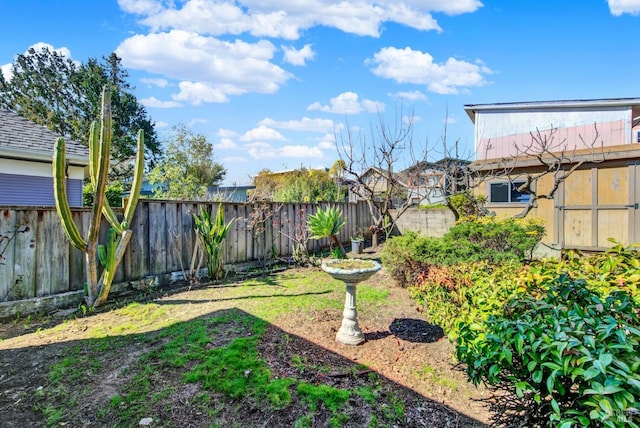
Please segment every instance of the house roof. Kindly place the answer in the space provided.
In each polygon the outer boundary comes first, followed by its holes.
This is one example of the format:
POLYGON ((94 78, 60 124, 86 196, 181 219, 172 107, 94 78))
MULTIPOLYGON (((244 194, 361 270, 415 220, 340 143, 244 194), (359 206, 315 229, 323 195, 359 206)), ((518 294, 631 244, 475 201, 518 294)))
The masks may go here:
MULTIPOLYGON (((60 135, 17 114, 6 110, 0 110, 0 157, 15 159, 52 162, 55 141, 60 135)), ((66 140, 66 157, 71 165, 85 166, 89 164, 89 148, 72 140, 66 140)))
POLYGON ((475 123, 475 113, 483 111, 503 111, 526 110, 548 109, 589 108, 614 107, 627 107, 640 105, 640 98, 612 98, 608 99, 565 100, 545 101, 515 102, 484 104, 466 104, 464 108, 471 120, 475 123))

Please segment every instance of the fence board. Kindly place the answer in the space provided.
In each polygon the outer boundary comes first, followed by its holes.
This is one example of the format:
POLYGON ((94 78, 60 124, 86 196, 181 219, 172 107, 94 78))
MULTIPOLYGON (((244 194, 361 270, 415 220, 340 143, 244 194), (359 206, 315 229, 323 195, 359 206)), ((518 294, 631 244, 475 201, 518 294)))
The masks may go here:
POLYGON ((14 252, 15 272, 14 270, 15 280, 21 282, 16 287, 17 291, 13 294, 15 299, 35 297, 36 287, 36 246, 37 212, 32 210, 28 211, 16 211, 16 225, 20 231, 15 237, 15 248, 14 252))
MULTIPOLYGON (((18 233, 5 250, 5 259, 0 267, 0 301, 6 293, 8 300, 41 296, 82 289, 86 281, 84 253, 72 247, 65 236, 55 209, 51 207, 1 207, 0 212, 0 232, 5 235, 20 225, 28 226, 28 231, 18 233), (20 283, 12 295, 7 292, 17 277, 20 283)), ((194 230, 192 212, 198 212, 200 206, 211 209, 215 216, 218 204, 198 202, 140 200, 131 225, 133 233, 123 261, 116 274, 116 282, 132 281, 153 275, 188 269, 196 239, 194 230)), ((224 203, 226 221, 235 220, 225 246, 226 262, 239 263, 250 261, 264 261, 274 256, 288 256, 293 249, 298 235, 305 229, 308 216, 317 212, 318 204, 288 204, 272 203, 252 204, 224 203)), ((336 204, 347 217, 342 236, 349 237, 359 226, 371 224, 365 204, 336 204)), ((73 217, 83 236, 86 236, 92 211, 85 208, 72 210, 73 217)), ((328 247, 328 240, 308 240, 309 252, 328 247)), ((100 244, 106 243, 109 225, 104 219, 101 223, 100 244)), ((120 216, 122 210, 115 210, 120 216)), ((321 204, 325 209, 329 204, 321 204)))
POLYGON ((171 240, 173 219, 171 215, 174 211, 168 208, 164 202, 151 202, 149 205, 149 267, 152 272, 156 272, 163 273, 167 272, 167 253, 172 253, 172 246, 176 243, 172 238, 171 240))
POLYGON ((237 236, 236 244, 237 248, 238 260, 246 258, 247 252, 247 244, 246 221, 246 211, 247 207, 244 203, 240 205, 236 205, 237 209, 235 224, 237 236))
POLYGON ((181 233, 175 239, 180 242, 182 250, 182 265, 181 270, 188 271, 189 269, 194 248, 197 239, 194 231, 193 214, 198 212, 197 204, 189 203, 183 203, 181 207, 181 233))
POLYGON ((185 263, 183 252, 184 252, 183 241, 181 237, 184 230, 182 217, 183 209, 183 203, 167 203, 166 210, 167 223, 165 229, 167 235, 167 259, 166 272, 170 272, 180 270, 189 265, 185 263))
POLYGON ((138 204, 133 220, 132 236, 128 246, 128 250, 125 254, 125 274, 128 280, 135 280, 144 278, 146 276, 150 275, 149 264, 148 234, 149 230, 148 223, 148 211, 149 203, 138 204))
MULTIPOLYGON (((53 294, 51 291, 51 270, 53 267, 51 255, 53 243, 52 241, 53 235, 51 230, 52 218, 55 213, 50 210, 38 211, 38 222, 39 224, 36 235, 36 296, 38 297, 53 294)), ((55 221, 59 220, 56 216, 55 221)))
POLYGON ((59 219, 55 211, 51 211, 49 218, 50 223, 51 255, 52 261, 50 261, 50 290, 51 294, 63 293, 69 290, 69 262, 70 244, 59 219))
MULTIPOLYGON (((82 290, 85 281, 84 274, 84 264, 85 262, 84 253, 68 243, 69 249, 69 280, 68 289, 73 291, 78 290, 82 290)), ((82 236, 86 236, 84 225, 85 216, 84 215, 84 211, 72 211, 72 217, 82 236)), ((25 214, 29 213, 37 215, 36 211, 26 211, 25 214)))
POLYGON ((14 276, 15 262, 14 260, 15 246, 14 238, 16 233, 16 214, 14 210, 4 209, 0 215, 0 255, 2 256, 0 259, 0 302, 6 298, 12 300, 15 293, 14 287, 15 281, 14 276))

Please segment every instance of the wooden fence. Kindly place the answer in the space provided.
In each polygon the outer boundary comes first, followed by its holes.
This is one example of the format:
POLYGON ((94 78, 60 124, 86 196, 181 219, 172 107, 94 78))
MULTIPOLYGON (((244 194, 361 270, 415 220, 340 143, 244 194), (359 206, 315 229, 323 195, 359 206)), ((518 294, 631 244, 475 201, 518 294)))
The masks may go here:
MULTIPOLYGON (((83 253, 71 246, 63 231, 55 209, 51 207, 0 207, 0 302, 12 301, 82 290, 86 278, 83 253)), ((133 281, 177 271, 188 271, 196 238, 193 226, 193 214, 204 208, 216 215, 218 203, 140 200, 132 225, 133 234, 125 256, 115 278, 115 283, 133 281)), ((329 204, 257 204, 223 203, 226 220, 235 219, 225 244, 224 263, 235 264, 291 255, 298 238, 305 232, 308 215, 317 212, 318 207, 329 204)), ((340 234, 341 241, 348 242, 351 235, 360 229, 366 229, 372 222, 365 202, 355 203, 334 204, 342 210, 346 223, 340 234)), ((74 209, 73 216, 85 236, 91 214, 90 209, 74 209)), ((326 240, 316 241, 308 241, 308 250, 313 251, 327 245, 326 240)), ((102 225, 100 242, 105 242, 108 226, 106 222, 102 225)))

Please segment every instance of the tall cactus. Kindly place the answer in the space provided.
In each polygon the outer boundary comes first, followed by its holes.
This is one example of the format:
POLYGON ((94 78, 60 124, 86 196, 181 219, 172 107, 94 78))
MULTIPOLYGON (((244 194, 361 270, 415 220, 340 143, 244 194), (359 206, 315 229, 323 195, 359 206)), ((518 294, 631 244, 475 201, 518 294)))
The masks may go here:
POLYGON ((87 303, 94 308, 106 302, 117 268, 121 261, 132 234, 130 227, 139 197, 142 180, 144 161, 144 137, 141 129, 138 134, 137 151, 133 180, 129 201, 124 212, 124 221, 120 222, 107 201, 105 192, 110 159, 111 133, 112 124, 111 113, 111 92, 106 86, 102 93, 102 101, 100 123, 94 122, 91 127, 89 138, 91 183, 94 194, 92 213, 86 240, 82 235, 74 221, 68 204, 66 188, 65 140, 61 138, 56 139, 53 161, 54 191, 57 212, 65 232, 73 246, 85 252, 85 259, 87 274, 87 303), (103 215, 111 225, 107 246, 99 245, 98 240, 101 220, 103 215), (100 277, 98 277, 98 261, 102 264, 104 269, 100 277))

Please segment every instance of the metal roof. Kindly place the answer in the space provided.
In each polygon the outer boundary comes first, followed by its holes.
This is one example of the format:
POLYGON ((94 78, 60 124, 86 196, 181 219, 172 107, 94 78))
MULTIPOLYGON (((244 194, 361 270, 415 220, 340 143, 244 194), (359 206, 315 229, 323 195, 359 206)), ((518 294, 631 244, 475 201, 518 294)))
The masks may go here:
POLYGON ((482 111, 502 111, 552 109, 577 109, 607 107, 627 107, 640 105, 640 98, 613 98, 609 99, 593 99, 571 100, 540 101, 495 103, 487 104, 470 104, 463 106, 471 120, 475 123, 475 113, 482 111))
MULTIPOLYGON (((51 162, 54 148, 55 141, 60 135, 17 114, 6 110, 0 110, 0 157, 16 159, 51 162)), ((70 164, 84 166, 89 165, 89 148, 73 140, 65 139, 66 147, 66 156, 70 164)))

